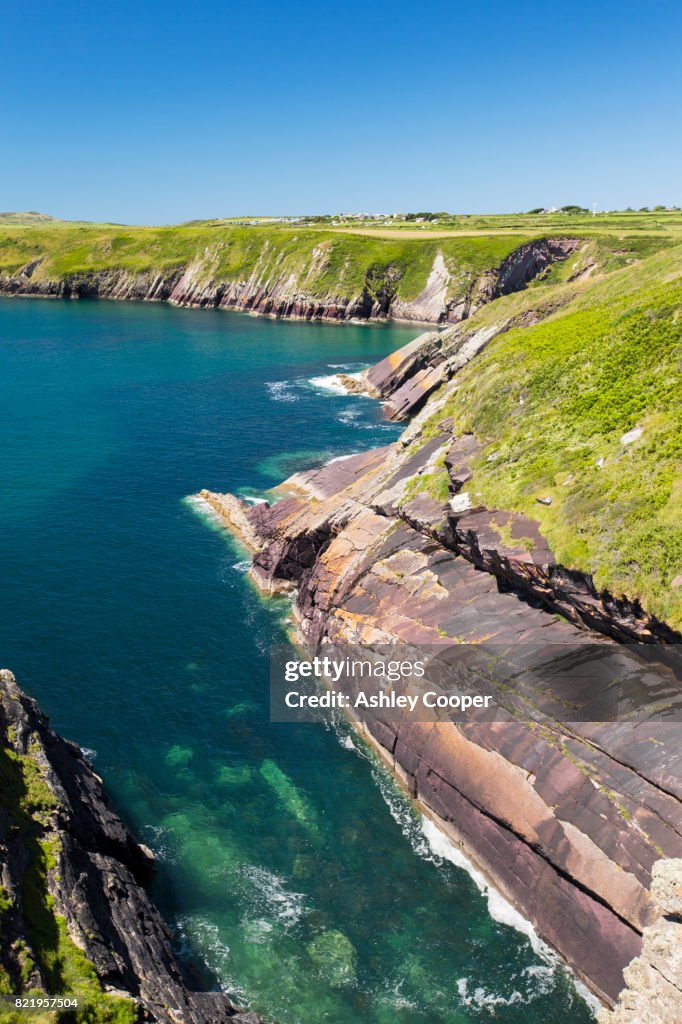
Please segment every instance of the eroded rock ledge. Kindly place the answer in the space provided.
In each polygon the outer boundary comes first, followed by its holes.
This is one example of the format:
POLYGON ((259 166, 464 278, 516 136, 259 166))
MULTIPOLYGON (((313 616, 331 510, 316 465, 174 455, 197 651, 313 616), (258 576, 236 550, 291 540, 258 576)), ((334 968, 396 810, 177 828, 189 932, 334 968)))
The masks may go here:
MULTIPOLYGON (((395 445, 329 464, 320 470, 295 476, 281 486, 291 494, 274 504, 250 506, 232 496, 202 492, 202 496, 253 552, 252 579, 265 593, 287 588, 294 593, 294 613, 300 637, 312 650, 327 642, 437 644, 489 642, 502 645, 572 643, 596 626, 624 640, 659 640, 653 623, 640 609, 619 605, 591 592, 587 581, 572 578, 556 566, 547 545, 530 522, 513 520, 462 501, 475 439, 469 435, 453 439, 450 422, 433 436, 421 436, 422 423, 434 414, 434 399, 395 445), (433 495, 427 486, 436 465, 448 470, 448 495, 433 495), (530 531, 535 543, 529 551, 524 543, 530 531)), ((551 725, 515 720, 461 725, 398 723, 375 718, 367 725, 368 738, 423 808, 553 946, 604 1001, 613 1004, 623 986, 623 969, 641 951, 643 930, 656 912, 648 893, 653 866, 662 857, 682 857, 682 746, 679 727, 660 723, 551 725)), ((598 643, 614 643, 597 632, 598 643)))
POLYGON ((278 317, 341 321, 355 319, 370 320, 397 319, 435 323, 456 323, 466 319, 484 304, 501 295, 522 289, 556 262, 565 259, 577 249, 582 240, 570 238, 544 238, 525 243, 505 258, 499 266, 470 279, 457 298, 450 297, 452 276, 440 254, 435 259, 433 268, 423 291, 409 302, 398 298, 400 276, 392 277, 390 271, 382 282, 375 281, 370 270, 359 294, 346 294, 341 290, 321 296, 313 294, 306 282, 290 274, 276 274, 254 271, 250 277, 240 280, 215 279, 210 260, 193 262, 169 271, 135 273, 122 269, 71 273, 57 279, 46 277, 40 272, 42 258, 35 259, 12 275, 0 275, 0 294, 63 298, 100 298, 167 301, 180 306, 230 308, 278 317))
POLYGON ((10 671, 0 670, 0 737, 3 761, 3 791, 0 801, 0 893, 4 899, 0 919, 0 968, 17 993, 36 988, 53 995, 34 944, 35 900, 30 894, 41 850, 49 850, 44 892, 39 898, 54 931, 61 917, 71 940, 91 962, 105 990, 135 999, 145 1020, 166 1024, 259 1024, 255 1014, 240 1011, 224 993, 194 991, 201 981, 191 978, 171 950, 170 933, 143 887, 152 867, 151 853, 138 845, 109 804, 100 781, 78 747, 55 734, 33 700, 22 693, 10 671), (32 800, 41 807, 32 816, 24 806, 27 778, 31 780, 32 800))

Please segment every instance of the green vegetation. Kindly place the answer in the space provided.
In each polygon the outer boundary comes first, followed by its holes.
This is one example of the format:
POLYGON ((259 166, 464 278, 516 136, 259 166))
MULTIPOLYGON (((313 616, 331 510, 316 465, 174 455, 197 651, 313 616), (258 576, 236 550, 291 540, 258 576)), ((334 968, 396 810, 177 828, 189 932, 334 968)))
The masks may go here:
MULTIPOLYGON (((524 512, 538 520, 559 562, 593 574, 597 587, 641 601, 645 609, 680 629, 682 622, 682 398, 680 371, 682 351, 682 246, 651 254, 645 243, 643 259, 635 266, 625 266, 574 287, 547 285, 547 295, 570 300, 539 325, 509 330, 459 374, 459 385, 425 430, 432 432, 445 415, 453 415, 455 432, 472 431, 489 444, 474 462, 474 477, 467 487, 489 507, 524 512), (539 505, 539 496, 553 499, 550 506, 539 505)), ((472 330, 482 322, 533 306, 533 288, 522 294, 498 300, 471 319, 472 330)))
MULTIPOLYGON (((326 216, 306 218, 301 225, 271 219, 200 221, 167 227, 135 227, 55 221, 38 214, 0 214, 0 275, 12 275, 31 262, 40 261, 33 273, 33 281, 60 280, 74 276, 118 271, 134 274, 169 274, 189 267, 197 286, 227 282, 245 282, 253 273, 265 280, 292 280, 314 300, 333 295, 347 300, 359 297, 365 289, 377 299, 394 297, 407 302, 415 299, 425 288, 437 255, 441 254, 451 277, 446 298, 460 300, 477 277, 494 267, 522 243, 548 235, 584 236, 589 245, 582 258, 603 272, 627 264, 682 239, 682 213, 675 211, 589 215, 577 207, 555 213, 456 217, 445 214, 405 214, 401 220, 343 221, 326 216)), ((575 269, 574 260, 555 266, 546 279, 549 284, 566 280, 575 269)))
POLYGON ((450 477, 441 457, 432 470, 415 476, 408 480, 403 492, 401 503, 408 503, 422 493, 438 502, 446 502, 451 495, 450 488, 450 477))
MULTIPOLYGON (((49 891, 48 876, 56 867, 59 854, 59 840, 51 825, 52 814, 60 804, 45 780, 41 767, 31 754, 22 757, 7 747, 0 749, 0 802, 7 811, 9 828, 13 839, 20 839, 29 859, 22 882, 21 904, 27 942, 17 940, 12 947, 20 968, 24 994, 45 994, 30 988, 36 965, 45 979, 49 995, 78 995, 86 1000, 86 1008, 66 1013, 41 1013, 27 1019, 26 1011, 0 1010, 0 1023, 18 1024, 29 1019, 47 1023, 67 1019, 79 1024, 135 1024, 138 1018, 137 1008, 133 1001, 108 995, 103 991, 93 965, 69 936, 65 919, 56 912, 54 899, 49 891)), ((4 944, 5 921, 14 904, 3 889, 0 895, 0 938, 4 944)), ((5 969, 0 967, 0 991, 10 995, 16 987, 5 969)))
POLYGON ((514 248, 528 240, 527 234, 496 237, 432 239, 380 238, 313 229, 300 230, 271 224, 249 227, 218 224, 189 225, 165 228, 119 228, 108 226, 75 226, 57 223, 46 227, 0 227, 0 274, 12 274, 30 262, 43 259, 34 276, 34 280, 60 280, 70 276, 119 270, 132 273, 166 273, 192 266, 197 283, 245 280, 255 273, 271 279, 294 277, 313 299, 331 295, 358 297, 366 286, 376 297, 394 293, 403 300, 413 300, 425 287, 437 254, 441 252, 452 274, 451 290, 453 296, 463 295, 471 281, 486 270, 498 265, 514 248))

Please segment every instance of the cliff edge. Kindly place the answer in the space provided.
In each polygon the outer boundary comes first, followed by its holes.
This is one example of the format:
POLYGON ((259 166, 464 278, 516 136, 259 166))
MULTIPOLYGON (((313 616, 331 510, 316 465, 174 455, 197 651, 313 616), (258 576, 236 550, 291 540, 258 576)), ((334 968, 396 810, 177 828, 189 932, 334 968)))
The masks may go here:
POLYGON ((198 985, 172 953, 170 932, 144 889, 152 868, 152 855, 136 841, 113 810, 98 778, 78 747, 55 734, 33 700, 22 693, 10 671, 1 670, 0 683, 0 994, 77 994, 88 1002, 87 1021, 131 1024, 143 1020, 167 1024, 259 1024, 255 1014, 241 1012, 224 993, 194 991, 198 985))

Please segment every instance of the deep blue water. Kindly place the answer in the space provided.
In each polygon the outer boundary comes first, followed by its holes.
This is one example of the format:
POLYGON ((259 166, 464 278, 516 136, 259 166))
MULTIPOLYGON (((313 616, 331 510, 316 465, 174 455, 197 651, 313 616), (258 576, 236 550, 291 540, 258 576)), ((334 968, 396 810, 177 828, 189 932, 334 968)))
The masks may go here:
POLYGON ((565 971, 534 951, 525 935, 489 916, 487 901, 466 872, 438 855, 413 810, 374 761, 345 734, 316 725, 268 723, 267 656, 270 644, 283 641, 287 603, 261 599, 243 577, 243 553, 184 499, 203 487, 257 495, 299 468, 392 439, 399 430, 381 421, 379 405, 367 399, 336 394, 310 381, 375 361, 417 333, 412 328, 280 323, 217 311, 185 311, 161 305, 0 300, 0 373, 3 415, 0 460, 0 660, 41 703, 57 729, 89 750, 120 811, 160 857, 155 896, 177 933, 178 948, 206 966, 208 980, 229 988, 279 1024, 462 1024, 469 1021, 509 1024, 582 1024, 592 1018, 565 971))

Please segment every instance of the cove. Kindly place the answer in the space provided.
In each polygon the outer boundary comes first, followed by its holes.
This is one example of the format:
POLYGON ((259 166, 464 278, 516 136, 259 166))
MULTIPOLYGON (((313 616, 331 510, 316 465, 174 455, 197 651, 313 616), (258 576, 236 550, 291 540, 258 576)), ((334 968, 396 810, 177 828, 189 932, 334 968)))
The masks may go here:
POLYGON ((88 749, 118 808, 160 858, 154 894, 182 949, 213 985, 225 987, 279 1024, 464 1024, 469 1021, 538 1024, 551 1020, 581 1024, 592 1017, 565 970, 536 952, 524 934, 488 914, 488 903, 467 873, 443 856, 447 851, 349 730, 268 722, 268 650, 285 639, 286 601, 260 599, 244 577, 244 554, 185 499, 202 487, 237 490, 255 498, 293 471, 395 439, 401 428, 382 421, 378 403, 329 390, 329 377, 376 361, 419 332, 413 327, 306 324, 265 320, 215 310, 189 311, 155 304, 0 300, 0 369, 3 391, 0 510, 2 586, 0 605, 1 660, 40 702, 56 729, 88 749))

